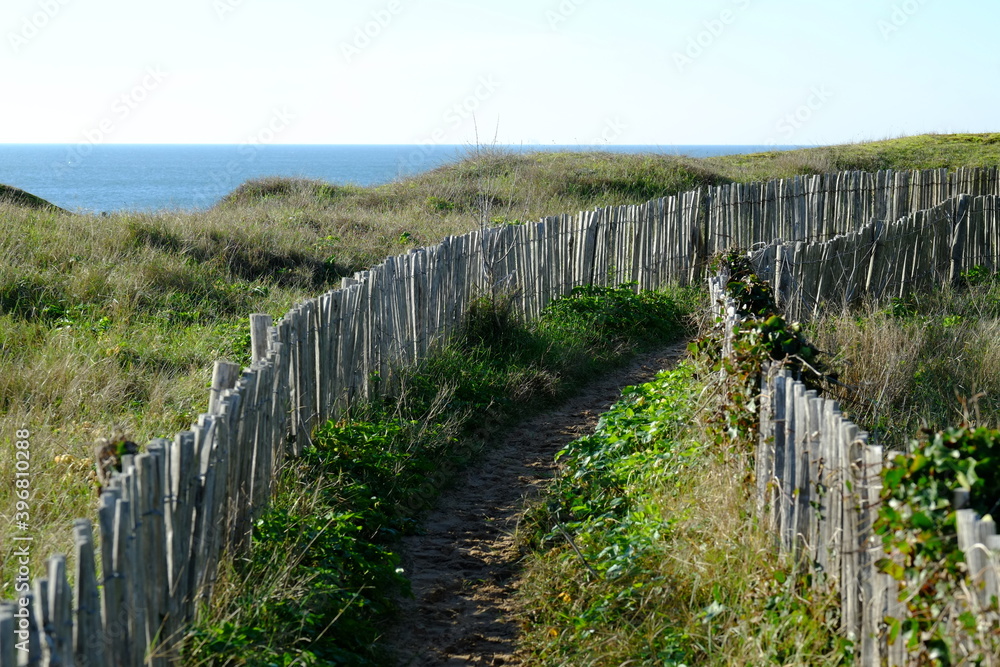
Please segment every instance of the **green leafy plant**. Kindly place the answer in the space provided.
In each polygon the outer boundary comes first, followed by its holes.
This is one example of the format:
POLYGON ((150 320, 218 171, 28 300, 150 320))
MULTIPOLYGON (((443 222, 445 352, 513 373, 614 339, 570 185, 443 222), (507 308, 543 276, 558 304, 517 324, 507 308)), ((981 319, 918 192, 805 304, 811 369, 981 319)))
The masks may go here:
POLYGON ((627 338, 634 333, 641 332, 648 336, 669 337, 678 334, 683 324, 681 311, 676 301, 665 293, 647 290, 638 291, 636 283, 623 283, 615 287, 591 285, 575 287, 569 295, 555 300, 547 306, 547 318, 577 325, 582 325, 593 330, 595 337, 627 338))
MULTIPOLYGON (((957 545, 955 492, 968 492, 969 506, 982 516, 993 514, 1000 505, 1000 431, 962 427, 931 434, 924 440, 914 441, 908 454, 899 453, 883 472, 882 502, 873 528, 890 555, 876 564, 879 568, 901 583, 900 599, 906 602, 909 618, 891 620, 891 635, 901 638, 914 653, 939 664, 950 664, 959 658, 954 649, 956 630, 976 628, 978 622, 970 609, 959 613, 956 602, 968 573, 964 555, 957 545)), ((1000 650, 1000 629, 995 628, 984 640, 973 634, 973 639, 987 652, 1000 650)))
POLYGON ((623 641, 629 634, 642 635, 642 627, 628 627, 632 618, 638 626, 656 627, 660 630, 645 641, 630 638, 630 658, 643 664, 682 665, 687 655, 683 630, 666 623, 661 616, 643 618, 655 608, 647 600, 672 583, 652 565, 672 527, 672 519, 655 511, 650 488, 676 483, 696 458, 701 445, 680 442, 677 437, 685 430, 691 407, 691 368, 686 366, 676 370, 661 372, 654 381, 625 389, 621 400, 602 416, 594 433, 574 441, 556 455, 565 471, 547 492, 547 504, 534 519, 538 528, 537 545, 554 551, 567 568, 576 565, 581 572, 577 580, 562 582, 563 589, 527 612, 526 624, 541 631, 534 640, 547 646, 543 654, 558 655, 571 664, 600 637, 620 634, 623 641))
POLYGON ((799 380, 816 389, 836 375, 829 372, 820 358, 820 351, 807 341, 800 323, 788 323, 778 312, 771 286, 756 275, 745 252, 730 251, 715 259, 713 266, 720 275, 726 276, 725 293, 735 307, 737 320, 731 323, 722 317, 717 318, 711 331, 691 343, 689 348, 706 372, 721 373, 718 408, 709 422, 731 441, 751 442, 758 429, 760 383, 763 364, 770 361, 783 363, 799 380), (727 337, 731 348, 728 354, 723 354, 727 337))
POLYGON ((961 273, 961 280, 963 284, 971 286, 987 284, 996 280, 996 273, 983 265, 976 265, 961 273))

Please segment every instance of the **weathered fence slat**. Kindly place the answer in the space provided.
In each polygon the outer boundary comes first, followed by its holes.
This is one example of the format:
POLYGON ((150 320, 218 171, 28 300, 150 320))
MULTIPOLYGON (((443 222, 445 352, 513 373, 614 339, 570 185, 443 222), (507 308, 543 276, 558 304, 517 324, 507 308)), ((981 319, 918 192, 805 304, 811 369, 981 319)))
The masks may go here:
POLYGON ((96 577, 96 563, 91 522, 86 519, 76 519, 74 525, 76 568, 73 625, 72 630, 73 650, 77 664, 89 666, 101 666, 106 664, 104 649, 104 642, 100 595, 96 577))

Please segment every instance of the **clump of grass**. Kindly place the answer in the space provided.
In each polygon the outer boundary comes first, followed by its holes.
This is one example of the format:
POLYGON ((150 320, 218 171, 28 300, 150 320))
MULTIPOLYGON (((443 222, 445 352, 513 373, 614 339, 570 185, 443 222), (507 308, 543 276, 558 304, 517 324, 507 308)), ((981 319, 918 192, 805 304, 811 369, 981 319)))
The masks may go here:
POLYGON ((991 283, 961 287, 945 286, 938 290, 894 300, 885 305, 869 305, 862 310, 828 315, 814 325, 814 338, 818 346, 828 351, 840 373, 841 399, 855 421, 873 434, 875 439, 892 448, 903 449, 922 427, 937 431, 958 423, 995 427, 1000 401, 1000 304, 1000 284, 991 283))
POLYGON ((315 446, 286 470, 273 503, 253 527, 251 558, 232 561, 219 584, 210 615, 191 629, 184 639, 185 665, 319 664, 365 665, 386 663, 387 657, 377 645, 380 621, 392 612, 394 596, 407 590, 394 537, 406 526, 406 518, 395 506, 412 487, 396 478, 401 471, 418 474, 404 463, 410 449, 439 444, 410 424, 388 421, 363 422, 348 420, 338 424, 329 424, 316 433, 315 446))
POLYGON ((63 211, 65 210, 37 196, 18 188, 6 185, 0 184, 0 203, 32 209, 55 211, 63 211))

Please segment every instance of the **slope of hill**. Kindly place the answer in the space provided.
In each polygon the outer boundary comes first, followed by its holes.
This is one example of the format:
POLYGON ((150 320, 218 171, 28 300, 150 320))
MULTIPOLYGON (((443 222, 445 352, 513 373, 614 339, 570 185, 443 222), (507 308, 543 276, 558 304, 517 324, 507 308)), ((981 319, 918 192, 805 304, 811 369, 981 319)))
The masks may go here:
POLYGON ((6 203, 15 206, 31 209, 35 209, 65 212, 65 210, 43 199, 16 187, 0 184, 0 203, 6 203))

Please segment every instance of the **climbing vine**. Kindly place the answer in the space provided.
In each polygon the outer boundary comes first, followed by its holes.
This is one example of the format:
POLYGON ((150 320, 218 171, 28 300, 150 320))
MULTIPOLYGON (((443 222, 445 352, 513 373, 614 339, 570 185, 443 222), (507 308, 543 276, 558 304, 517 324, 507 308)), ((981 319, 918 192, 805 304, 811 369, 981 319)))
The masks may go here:
MULTIPOLYGON (((879 560, 876 566, 900 583, 900 600, 905 602, 909 617, 905 619, 889 619, 890 641, 902 637, 913 656, 939 665, 951 665, 959 660, 955 637, 965 636, 980 653, 980 661, 988 655, 1000 655, 1000 627, 988 620, 987 612, 998 612, 997 598, 993 597, 987 609, 978 611, 973 607, 960 608, 955 602, 964 596, 968 566, 957 541, 955 500, 957 490, 968 493, 968 506, 982 516, 992 515, 1000 506, 1000 431, 983 428, 958 427, 935 433, 926 433, 924 439, 913 441, 910 454, 899 453, 883 473, 882 502, 873 528, 892 557, 879 560)), ((979 664, 973 655, 972 663, 979 664)))
POLYGON ((721 371, 722 391, 718 410, 710 419, 710 425, 731 440, 749 442, 759 427, 759 397, 763 367, 766 362, 783 363, 808 386, 816 389, 833 376, 820 359, 820 351, 807 341, 799 323, 788 323, 780 313, 771 286, 757 276, 746 253, 738 251, 731 251, 717 257, 712 266, 716 274, 724 278, 724 298, 735 312, 735 319, 719 316, 710 331, 692 343, 690 349, 705 370, 714 373, 721 371), (731 349, 725 354, 727 338, 731 349))

